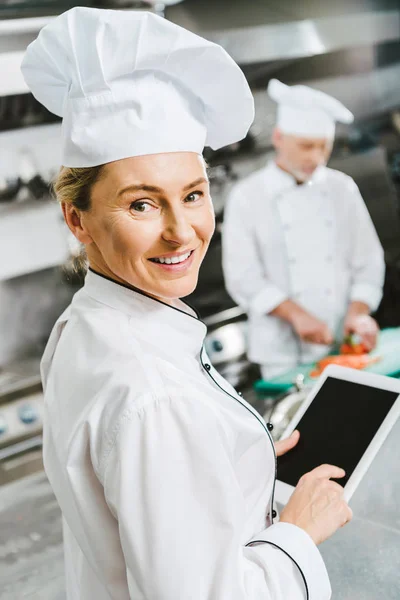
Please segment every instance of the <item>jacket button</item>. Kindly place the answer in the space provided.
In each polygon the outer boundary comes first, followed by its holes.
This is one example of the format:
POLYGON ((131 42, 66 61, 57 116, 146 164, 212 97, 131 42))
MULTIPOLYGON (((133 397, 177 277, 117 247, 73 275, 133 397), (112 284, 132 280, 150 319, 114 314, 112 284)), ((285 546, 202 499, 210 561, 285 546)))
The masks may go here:
POLYGON ((272 517, 273 519, 277 517, 277 513, 276 510, 273 510, 272 513, 272 517))
POLYGON ((238 392, 238 396, 242 397, 242 392, 238 392))
POLYGON ((207 363, 206 364, 205 362, 204 367, 207 371, 210 371, 211 367, 211 365, 207 363))
POLYGON ((274 428, 273 424, 269 422, 267 424, 268 431, 272 431, 274 428))

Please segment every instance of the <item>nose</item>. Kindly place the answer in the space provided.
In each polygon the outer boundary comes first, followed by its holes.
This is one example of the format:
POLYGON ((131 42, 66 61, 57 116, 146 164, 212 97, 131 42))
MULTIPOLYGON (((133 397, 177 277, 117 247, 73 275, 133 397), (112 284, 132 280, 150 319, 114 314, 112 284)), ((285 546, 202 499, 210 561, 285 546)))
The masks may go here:
POLYGON ((170 208, 165 215, 163 224, 164 226, 162 237, 165 241, 176 246, 188 246, 195 236, 195 231, 190 219, 190 212, 183 206, 173 208, 170 208))

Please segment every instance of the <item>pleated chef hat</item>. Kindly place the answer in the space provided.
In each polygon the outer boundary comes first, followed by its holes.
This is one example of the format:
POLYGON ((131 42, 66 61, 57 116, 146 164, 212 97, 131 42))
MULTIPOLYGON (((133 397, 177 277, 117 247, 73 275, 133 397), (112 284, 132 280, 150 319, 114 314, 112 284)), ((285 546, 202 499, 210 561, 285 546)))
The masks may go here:
POLYGON ((63 118, 62 128, 63 164, 70 167, 90 167, 133 156, 167 152, 190 151, 201 153, 206 145, 216 149, 244 138, 254 118, 254 103, 250 89, 240 68, 222 48, 150 12, 107 10, 78 7, 63 13, 41 30, 37 39, 29 45, 22 63, 23 76, 33 94, 47 109, 63 118))
POLYGON ((325 93, 303 85, 288 86, 273 78, 269 83, 267 91, 271 98, 278 103, 277 126, 284 133, 300 137, 317 138, 333 138, 335 133, 335 122, 350 123, 354 120, 353 114, 338 100, 325 93))

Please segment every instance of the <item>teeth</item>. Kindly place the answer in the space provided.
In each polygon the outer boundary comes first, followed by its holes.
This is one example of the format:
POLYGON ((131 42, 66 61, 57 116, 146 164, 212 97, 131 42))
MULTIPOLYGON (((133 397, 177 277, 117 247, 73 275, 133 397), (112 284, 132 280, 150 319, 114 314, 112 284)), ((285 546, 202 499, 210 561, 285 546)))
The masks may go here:
POLYGON ((162 258, 157 258, 151 259, 155 262, 157 262, 163 264, 175 264, 180 263, 184 261, 190 256, 191 252, 189 252, 185 254, 178 257, 162 258))

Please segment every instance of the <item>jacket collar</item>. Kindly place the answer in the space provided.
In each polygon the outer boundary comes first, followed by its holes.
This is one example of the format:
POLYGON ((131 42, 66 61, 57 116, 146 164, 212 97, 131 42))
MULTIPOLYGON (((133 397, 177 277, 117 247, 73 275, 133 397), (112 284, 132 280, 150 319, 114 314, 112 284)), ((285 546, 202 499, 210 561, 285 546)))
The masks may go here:
POLYGON ((310 179, 304 184, 299 186, 294 177, 277 166, 275 160, 271 160, 266 167, 265 172, 268 184, 268 191, 274 195, 281 195, 294 189, 304 190, 324 181, 326 174, 326 167, 324 166, 318 167, 310 179))
POLYGON ((199 356, 207 331, 206 325, 199 318, 193 309, 180 300, 176 304, 180 307, 173 307, 149 296, 139 290, 136 291, 94 272, 90 269, 86 276, 83 291, 89 296, 99 302, 125 314, 129 315, 134 332, 147 342, 165 351, 170 355, 189 353, 193 356, 199 356))

